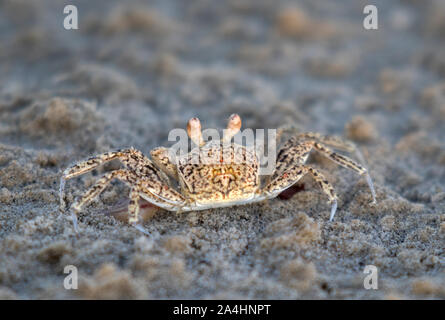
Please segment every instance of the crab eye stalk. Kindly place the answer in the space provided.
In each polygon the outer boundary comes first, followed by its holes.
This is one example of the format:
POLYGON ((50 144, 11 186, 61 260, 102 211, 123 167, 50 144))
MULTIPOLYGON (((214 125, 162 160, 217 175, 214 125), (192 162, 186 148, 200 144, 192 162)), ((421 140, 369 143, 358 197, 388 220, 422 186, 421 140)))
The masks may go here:
POLYGON ((187 127, 187 131, 188 135, 195 144, 201 147, 204 143, 202 136, 201 129, 201 124, 199 119, 195 117, 196 118, 191 118, 188 122, 187 127))
POLYGON ((237 114, 232 114, 229 118, 228 124, 226 130, 224 130, 224 134, 223 141, 225 142, 229 142, 235 134, 239 132, 242 123, 241 120, 240 116, 237 114))

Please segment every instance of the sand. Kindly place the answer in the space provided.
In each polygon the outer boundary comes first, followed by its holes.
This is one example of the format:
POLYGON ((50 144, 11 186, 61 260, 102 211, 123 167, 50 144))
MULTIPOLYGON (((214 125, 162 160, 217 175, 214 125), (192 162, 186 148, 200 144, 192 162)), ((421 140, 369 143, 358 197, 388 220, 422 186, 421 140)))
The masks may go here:
MULTIPOLYGON (((379 29, 373 32, 362 28, 364 1, 253 1, 129 1, 124 7, 116 1, 74 1, 79 10, 79 30, 63 30, 63 4, 52 1, 8 0, 0 2, 0 298, 5 299, 255 299, 445 299, 445 24, 445 7, 442 1, 374 1, 379 10, 379 29), (149 238, 110 213, 115 205, 125 200, 129 189, 117 181, 79 216, 80 235, 76 237, 68 214, 59 214, 57 193, 61 171, 73 162, 111 149, 133 146, 146 153, 158 145, 168 146, 169 129, 184 128, 189 117, 199 116, 204 128, 222 128, 231 113, 241 114, 244 127, 269 128, 293 124, 304 130, 341 135, 356 142, 363 154, 376 187, 378 205, 370 205, 371 195, 364 179, 315 154, 308 161, 324 173, 339 195, 339 208, 334 222, 328 222, 330 206, 310 176, 302 180, 294 197, 243 206, 177 214, 164 211, 144 213, 144 226, 152 233, 149 238), (64 290, 64 268, 68 264, 78 267, 79 283, 78 290, 64 290), (376 265, 378 272, 378 290, 363 288, 366 265, 376 265)), ((120 167, 114 162, 67 183, 67 199, 70 203, 107 171, 120 167)))

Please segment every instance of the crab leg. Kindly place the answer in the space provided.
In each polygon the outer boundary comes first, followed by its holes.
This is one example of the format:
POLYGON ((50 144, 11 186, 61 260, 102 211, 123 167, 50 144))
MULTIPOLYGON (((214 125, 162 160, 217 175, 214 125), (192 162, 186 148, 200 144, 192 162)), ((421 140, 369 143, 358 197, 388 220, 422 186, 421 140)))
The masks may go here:
POLYGON ((114 178, 118 178, 134 189, 129 197, 134 200, 129 203, 129 211, 130 215, 129 222, 133 224, 137 223, 138 217, 139 207, 135 208, 134 201, 141 196, 145 199, 158 206, 167 210, 174 210, 184 205, 185 199, 175 190, 168 185, 168 178, 166 174, 161 171, 146 157, 138 150, 132 148, 113 152, 106 153, 76 164, 65 170, 62 176, 59 193, 60 199, 60 210, 65 210, 64 191, 65 181, 72 178, 92 170, 96 167, 108 161, 119 158, 127 169, 119 169, 106 174, 81 198, 72 205, 73 209, 71 213, 76 231, 77 231, 77 215, 85 205, 89 203, 99 195, 114 178))
POLYGON ((105 163, 110 161, 124 156, 126 151, 119 150, 105 153, 97 156, 91 157, 86 160, 79 162, 64 170, 63 174, 63 178, 67 180, 86 173, 105 163))
POLYGON ((307 132, 296 135, 299 140, 300 139, 314 140, 333 147, 337 149, 349 152, 353 152, 357 149, 355 145, 351 142, 340 138, 341 137, 333 136, 328 136, 313 132, 307 132))
POLYGON ((88 159, 75 164, 65 169, 60 180, 59 196, 60 200, 60 210, 64 211, 66 207, 66 204, 64 200, 64 191, 66 180, 68 180, 91 171, 97 167, 115 159, 119 159, 127 165, 130 161, 128 159, 132 153, 138 153, 138 151, 134 149, 130 148, 130 149, 119 150, 105 153, 97 156, 91 157, 88 159))
POLYGON ((358 159, 360 163, 365 164, 365 161, 363 155, 354 143, 336 136, 330 136, 322 135, 318 133, 311 132, 307 132, 298 135, 297 137, 301 139, 310 139, 323 144, 334 148, 340 150, 355 154, 358 159))
MULTIPOLYGON (((350 153, 354 153, 360 162, 364 164, 365 162, 362 154, 354 143, 350 141, 337 136, 324 135, 314 132, 306 132, 295 135, 296 140, 311 140, 317 142, 319 142, 332 147, 339 150, 345 151, 350 153)), ((287 131, 293 131, 297 133, 298 129, 294 127, 286 127, 278 129, 277 139, 282 136, 283 133, 287 131)))
POLYGON ((175 164, 170 161, 169 154, 169 149, 168 149, 164 147, 158 147, 150 151, 150 154, 153 161, 155 165, 163 171, 167 173, 168 175, 176 180, 178 179, 177 168, 175 164))
MULTIPOLYGON (((76 232, 78 232, 77 215, 83 208, 100 195, 111 181, 116 178, 124 182, 132 188, 130 192, 130 200, 128 205, 129 223, 135 226, 140 231, 148 234, 146 231, 144 232, 142 226, 138 225, 139 219, 139 200, 142 193, 143 198, 163 209, 172 210, 183 203, 184 199, 179 195, 180 198, 175 198, 169 201, 169 199, 161 200, 151 193, 144 185, 146 182, 138 178, 137 174, 125 169, 119 169, 106 174, 101 178, 79 199, 73 204, 71 214, 76 232)), ((161 189, 165 191, 168 186, 164 185, 161 189)))
POLYGON ((137 230, 147 235, 151 235, 150 234, 139 222, 139 214, 140 208, 139 204, 140 196, 140 192, 139 187, 135 187, 131 189, 129 197, 130 199, 128 206, 128 210, 129 218, 128 220, 130 224, 134 226, 137 230))
POLYGON ((72 216, 74 227, 76 232, 78 232, 77 216, 81 209, 92 201, 99 196, 110 183, 114 179, 116 178, 130 185, 134 178, 134 177, 130 171, 124 169, 120 169, 107 173, 94 184, 81 198, 74 202, 72 206, 71 216, 72 216))
POLYGON ((319 133, 313 132, 308 132, 298 133, 298 128, 291 126, 286 127, 282 127, 277 130, 277 139, 281 138, 282 135, 286 132, 296 132, 295 138, 300 141, 303 140, 311 140, 319 142, 333 147, 340 150, 350 152, 354 152, 357 148, 353 142, 344 139, 337 136, 323 135, 319 133))
POLYGON ((376 203, 376 196, 373 183, 367 169, 350 158, 337 153, 327 147, 316 141, 316 139, 328 141, 330 144, 348 151, 355 151, 357 150, 353 144, 335 137, 328 137, 313 133, 305 133, 291 138, 284 144, 277 157, 277 168, 274 177, 282 173, 288 167, 295 165, 301 165, 306 161, 310 151, 313 148, 328 158, 344 167, 355 171, 365 177, 371 192, 373 203, 376 203), (314 139, 306 141, 299 142, 301 138, 314 139))
POLYGON ((148 188, 143 182, 138 189, 140 196, 145 200, 159 207, 168 211, 176 211, 180 210, 185 205, 186 201, 179 193, 172 189, 169 191, 171 192, 168 197, 160 195, 159 193, 153 192, 153 189, 148 188))
POLYGON ((332 186, 322 174, 317 170, 311 167, 306 165, 297 166, 287 170, 282 174, 281 174, 274 179, 265 187, 264 192, 271 198, 276 196, 296 183, 304 176, 309 173, 320 186, 325 194, 329 197, 329 201, 332 205, 330 217, 330 222, 334 217, 336 212, 337 206, 337 197, 332 186))
POLYGON ((333 161, 340 165, 344 167, 355 171, 361 175, 366 177, 366 180, 371 191, 372 196, 373 200, 373 203, 376 203, 376 196, 375 191, 372 180, 368 172, 368 170, 348 157, 341 155, 324 146, 319 143, 315 142, 313 147, 322 154, 333 161))
POLYGON ((277 163, 275 171, 273 175, 272 180, 278 175, 285 171, 290 167, 302 165, 305 163, 313 146, 313 142, 309 141, 300 143, 299 144, 296 138, 292 138, 285 143, 277 155, 277 163))
POLYGON ((70 179, 88 172, 100 165, 115 159, 123 155, 119 150, 114 152, 109 152, 102 154, 98 156, 92 157, 86 160, 73 165, 69 168, 65 169, 60 180, 59 196, 60 202, 60 210, 65 212, 66 204, 64 198, 64 191, 66 180, 70 179))

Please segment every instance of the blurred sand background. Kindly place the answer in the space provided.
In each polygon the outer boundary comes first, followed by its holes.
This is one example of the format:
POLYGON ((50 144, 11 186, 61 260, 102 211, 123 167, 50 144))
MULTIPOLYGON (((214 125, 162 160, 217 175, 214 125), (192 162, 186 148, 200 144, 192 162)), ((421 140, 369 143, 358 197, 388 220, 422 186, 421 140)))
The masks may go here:
MULTIPOLYGON (((273 1, 257 0, 203 1, 88 1, 0 0, 0 298, 37 299, 107 298, 148 299, 184 298, 189 299, 350 299, 445 298, 445 3, 441 1, 372 1, 379 8, 379 31, 366 31, 362 25, 365 1, 273 1), (326 175, 339 194, 339 208, 335 221, 330 224, 327 200, 309 176, 302 181, 305 188, 288 200, 277 199, 252 205, 179 214, 162 211, 145 215, 145 226, 153 235, 148 238, 118 219, 102 213, 126 198, 128 188, 118 181, 80 215, 80 238, 76 239, 69 216, 59 214, 57 193, 61 170, 73 162, 112 149, 133 146, 147 154, 152 147, 166 145, 169 129, 184 128, 189 117, 199 116, 204 128, 223 128, 231 112, 241 114, 244 128, 274 128, 291 123, 305 130, 342 135, 356 142, 362 151, 377 189, 378 205, 372 208, 366 181, 315 154, 309 161, 326 175), (66 31, 63 27, 63 5, 74 4, 79 8, 79 30, 66 31), (79 290, 63 289, 63 267, 74 264, 79 270, 79 290), (372 264, 379 268, 379 290, 363 289, 364 267, 372 264)), ((66 184, 69 202, 81 194, 102 174, 119 166, 114 162, 66 184)))

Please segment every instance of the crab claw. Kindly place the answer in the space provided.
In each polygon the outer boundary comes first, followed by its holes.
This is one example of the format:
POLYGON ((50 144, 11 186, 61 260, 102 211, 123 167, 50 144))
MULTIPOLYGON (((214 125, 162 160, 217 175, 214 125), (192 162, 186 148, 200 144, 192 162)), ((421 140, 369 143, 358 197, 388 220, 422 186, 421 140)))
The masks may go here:
POLYGON ((232 114, 229 118, 228 124, 226 130, 224 130, 224 136, 223 141, 226 142, 230 141, 235 134, 238 133, 241 127, 242 122, 240 116, 237 114, 232 114))
POLYGON ((200 121, 198 118, 194 117, 189 120, 187 126, 187 132, 192 141, 197 145, 200 146, 204 144, 203 137, 202 139, 201 125, 200 121))

